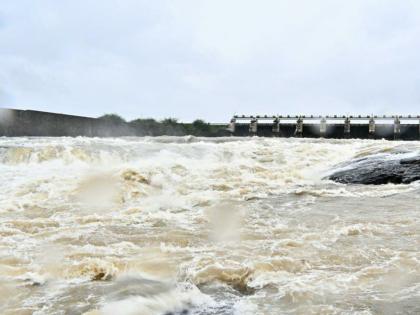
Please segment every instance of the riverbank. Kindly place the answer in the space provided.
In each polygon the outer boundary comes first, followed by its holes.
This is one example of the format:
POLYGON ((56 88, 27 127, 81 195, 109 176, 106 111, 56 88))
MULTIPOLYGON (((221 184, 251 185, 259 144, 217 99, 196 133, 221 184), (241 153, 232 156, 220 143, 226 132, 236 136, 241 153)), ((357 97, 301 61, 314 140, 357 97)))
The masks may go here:
POLYGON ((71 136, 100 137, 144 136, 183 136, 188 135, 208 137, 227 136, 226 124, 211 124, 207 123, 202 120, 196 120, 191 123, 182 123, 170 118, 159 121, 152 119, 138 119, 128 122, 117 115, 112 114, 96 118, 29 110, 7 109, 0 109, 0 136, 8 136, 13 137, 26 136, 49 137, 71 136))

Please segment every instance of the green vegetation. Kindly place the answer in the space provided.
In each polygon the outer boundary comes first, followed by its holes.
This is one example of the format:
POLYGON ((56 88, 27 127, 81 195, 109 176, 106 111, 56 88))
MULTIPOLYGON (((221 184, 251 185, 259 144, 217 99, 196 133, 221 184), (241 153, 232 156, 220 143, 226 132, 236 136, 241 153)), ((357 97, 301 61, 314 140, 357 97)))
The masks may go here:
POLYGON ((120 116, 116 114, 106 114, 97 118, 108 122, 109 122, 113 124, 122 124, 127 122, 120 116))
POLYGON ((180 136, 189 135, 207 137, 223 136, 227 134, 225 130, 225 126, 216 125, 212 125, 200 119, 198 119, 191 123, 181 123, 175 118, 166 118, 160 121, 150 118, 142 119, 140 118, 127 122, 121 117, 115 114, 106 114, 98 118, 99 119, 107 121, 115 125, 127 125, 132 128, 135 134, 139 136, 163 136, 161 135, 180 136))

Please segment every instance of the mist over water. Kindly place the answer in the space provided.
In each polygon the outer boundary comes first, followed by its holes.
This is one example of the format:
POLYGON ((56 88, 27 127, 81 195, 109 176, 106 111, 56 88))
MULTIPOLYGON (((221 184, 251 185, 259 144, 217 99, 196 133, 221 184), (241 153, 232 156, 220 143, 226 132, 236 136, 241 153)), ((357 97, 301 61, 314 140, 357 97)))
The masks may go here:
POLYGON ((243 138, 148 137, 108 139, 84 138, 0 138, 0 314, 134 314, 416 314, 420 313, 420 184, 370 186, 337 184, 323 178, 342 163, 356 157, 395 152, 409 155, 420 151, 420 143, 360 140, 243 138))

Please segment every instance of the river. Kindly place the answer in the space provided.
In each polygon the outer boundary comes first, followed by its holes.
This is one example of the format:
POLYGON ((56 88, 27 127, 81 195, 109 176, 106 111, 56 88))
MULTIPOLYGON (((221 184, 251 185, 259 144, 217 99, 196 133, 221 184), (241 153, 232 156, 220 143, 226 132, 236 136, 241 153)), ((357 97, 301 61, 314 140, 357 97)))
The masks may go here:
POLYGON ((174 314, 420 314, 420 184, 367 186, 339 184, 323 179, 341 163, 356 157, 389 152, 402 147, 413 152, 420 152, 420 142, 398 142, 366 140, 162 137, 152 138, 2 138, 0 144, 0 314, 164 315, 174 314))

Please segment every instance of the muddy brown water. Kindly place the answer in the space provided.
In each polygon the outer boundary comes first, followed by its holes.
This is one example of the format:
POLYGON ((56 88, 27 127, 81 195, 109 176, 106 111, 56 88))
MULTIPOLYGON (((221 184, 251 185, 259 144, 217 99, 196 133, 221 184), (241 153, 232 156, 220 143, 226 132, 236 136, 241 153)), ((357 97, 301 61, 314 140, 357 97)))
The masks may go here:
POLYGON ((420 150, 420 142, 405 142, 305 139, 159 137, 105 139, 83 138, 0 138, 0 314, 7 314, 256 314, 420 314, 420 184, 370 186, 337 184, 323 179, 336 166, 355 157, 401 151, 408 156, 420 150))

